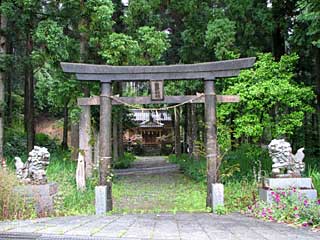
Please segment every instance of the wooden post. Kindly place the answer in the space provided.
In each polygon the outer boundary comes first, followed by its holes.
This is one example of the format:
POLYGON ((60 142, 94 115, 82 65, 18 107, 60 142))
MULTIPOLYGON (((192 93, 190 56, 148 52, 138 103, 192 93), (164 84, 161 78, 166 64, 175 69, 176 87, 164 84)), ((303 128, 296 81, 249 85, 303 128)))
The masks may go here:
POLYGON ((206 132, 206 143, 207 165, 207 196, 206 203, 207 207, 212 207, 212 184, 217 182, 217 162, 218 158, 217 143, 217 137, 216 114, 216 98, 214 84, 214 80, 205 80, 205 110, 206 132))
POLYGON ((174 108, 174 124, 175 142, 175 153, 177 156, 181 155, 181 148, 180 131, 180 109, 178 108, 174 108))
POLYGON ((100 107, 100 151, 99 149, 100 155, 99 174, 100 180, 100 185, 103 185, 107 187, 107 211, 112 211, 112 193, 111 170, 111 153, 112 155, 111 146, 111 134, 112 130, 111 119, 112 108, 110 96, 111 96, 111 83, 107 82, 101 83, 100 107))
POLYGON ((91 117, 90 106, 81 106, 81 112, 79 126, 79 150, 80 154, 83 154, 84 158, 85 168, 86 178, 91 177, 92 175, 93 164, 92 161, 92 146, 90 145, 91 131, 91 117))

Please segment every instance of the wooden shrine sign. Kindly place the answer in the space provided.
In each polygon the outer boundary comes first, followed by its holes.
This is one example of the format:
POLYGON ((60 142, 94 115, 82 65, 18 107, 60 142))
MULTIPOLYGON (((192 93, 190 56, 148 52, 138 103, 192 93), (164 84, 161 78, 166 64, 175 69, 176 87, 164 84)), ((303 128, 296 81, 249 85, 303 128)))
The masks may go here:
POLYGON ((112 210, 112 184, 110 180, 111 170, 111 155, 112 151, 111 144, 111 119, 112 105, 123 104, 131 105, 134 104, 153 104, 157 103, 176 104, 189 102, 194 103, 205 103, 206 138, 207 170, 207 207, 212 206, 212 184, 217 182, 218 147, 217 143, 216 108, 217 103, 236 102, 240 100, 239 96, 232 96, 216 95, 214 82, 219 78, 232 77, 237 76, 241 69, 249 68, 253 66, 256 58, 243 58, 241 59, 193 64, 166 65, 160 66, 117 66, 71 63, 61 63, 64 72, 69 73, 75 73, 78 80, 87 81, 101 81, 101 92, 100 96, 88 98, 78 98, 78 104, 82 107, 82 112, 80 118, 80 148, 85 155, 86 168, 92 168, 90 161, 90 105, 100 105, 100 124, 99 169, 100 185, 105 185, 107 189, 107 211, 112 210), (203 94, 192 96, 165 96, 163 90, 163 80, 190 80, 193 79, 203 79, 205 87, 203 94), (151 87, 151 97, 120 97, 111 95, 111 83, 115 81, 150 81, 151 87))

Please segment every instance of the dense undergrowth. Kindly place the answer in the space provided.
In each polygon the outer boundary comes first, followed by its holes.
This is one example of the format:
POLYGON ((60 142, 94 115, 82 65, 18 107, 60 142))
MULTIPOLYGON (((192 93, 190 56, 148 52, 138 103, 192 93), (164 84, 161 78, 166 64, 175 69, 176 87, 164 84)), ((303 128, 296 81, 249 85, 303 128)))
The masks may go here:
MULTIPOLYGON (((217 212, 224 213, 232 212, 236 211, 248 214, 255 217, 270 221, 276 221, 315 227, 320 227, 320 200, 313 201, 307 200, 304 196, 300 194, 298 189, 294 189, 295 195, 287 191, 273 192, 273 203, 269 204, 260 200, 258 194, 258 188, 261 184, 261 179, 268 176, 271 171, 271 161, 263 150, 259 150, 252 146, 245 145, 240 147, 236 150, 225 155, 220 166, 220 182, 224 183, 225 187, 225 205, 223 209, 219 208, 217 212)), ((179 164, 184 173, 201 184, 205 184, 206 180, 206 161, 203 157, 198 160, 196 160, 185 153, 179 157, 173 155, 169 156, 169 161, 175 163, 179 164)), ((320 173, 318 166, 319 162, 311 158, 305 160, 307 168, 303 176, 311 177, 315 188, 320 194, 320 173)))
MULTIPOLYGON (((225 207, 219 213, 240 212, 247 213, 256 217, 268 220, 273 220, 305 225, 319 226, 319 217, 320 207, 319 202, 310 202, 306 204, 305 200, 295 199, 288 195, 281 195, 281 204, 269 205, 259 200, 258 193, 258 188, 261 178, 269 175, 271 168, 271 162, 266 151, 258 147, 250 145, 243 145, 235 150, 228 152, 222 160, 220 167, 219 181, 225 184, 225 207)), ((113 213, 174 212, 182 211, 187 212, 209 211, 205 206, 206 186, 206 160, 202 156, 198 161, 184 154, 179 157, 169 155, 169 161, 180 165, 183 172, 186 176, 177 182, 160 186, 157 192, 151 192, 152 188, 158 188, 150 184, 154 179, 147 179, 138 184, 134 182, 120 180, 116 178, 113 181, 113 193, 115 204, 113 213), (153 206, 142 206, 138 203, 145 201, 154 202, 153 206), (125 203, 135 198, 134 207, 125 203), (170 201, 168 201, 168 192, 172 191, 170 201)), ((77 163, 70 158, 70 152, 61 150, 54 140, 43 134, 37 134, 36 144, 47 147, 51 153, 51 161, 47 171, 48 180, 59 184, 59 195, 56 199, 56 211, 54 215, 60 216, 71 215, 81 215, 94 214, 94 188, 98 183, 98 174, 96 169, 92 178, 86 181, 86 190, 82 192, 78 191, 76 187, 75 172, 77 163)), ((25 144, 18 136, 18 131, 11 134, 10 141, 5 144, 5 150, 8 157, 7 163, 8 167, 7 171, 0 170, 0 219, 32 218, 36 216, 32 204, 14 193, 14 187, 18 185, 14 172, 13 157, 17 155, 26 160, 26 150, 21 148, 25 144)), ((319 161, 314 158, 307 158, 305 176, 312 177, 315 188, 320 192, 320 182, 319 161)), ((135 159, 134 155, 127 153, 114 164, 114 168, 128 168, 135 159)), ((164 181, 158 178, 158 182, 164 181)))

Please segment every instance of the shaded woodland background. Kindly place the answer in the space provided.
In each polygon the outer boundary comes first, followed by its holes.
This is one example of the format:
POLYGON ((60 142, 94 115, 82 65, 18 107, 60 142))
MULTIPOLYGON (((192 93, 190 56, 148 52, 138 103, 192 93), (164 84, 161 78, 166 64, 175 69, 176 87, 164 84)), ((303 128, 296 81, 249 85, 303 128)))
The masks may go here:
MULTIPOLYGON (((219 139, 221 148, 234 150, 245 143, 261 146, 268 144, 272 138, 284 137, 293 143, 294 149, 305 145, 307 156, 316 158, 320 156, 320 7, 318 0, 244 0, 240 1, 232 0, 217 1, 209 0, 130 0, 127 7, 118 0, 1 0, 0 96, 1 106, 0 133, 0 155, 11 156, 31 150, 36 141, 43 142, 46 136, 35 136, 35 121, 46 116, 60 119, 64 129, 61 147, 75 150, 77 145, 77 121, 80 114, 75 102, 78 96, 91 96, 99 94, 99 85, 76 81, 73 76, 62 73, 59 63, 63 61, 118 65, 145 65, 205 62, 256 56, 257 62, 253 70, 243 71, 238 78, 216 82, 218 92, 224 94, 239 94, 242 100, 240 104, 220 105, 218 111, 219 139), (68 146, 68 130, 71 130, 71 146, 68 146)), ((203 115, 204 111, 203 106, 187 105, 180 110, 180 122, 184 130, 183 139, 191 149, 190 153, 197 157, 205 140, 203 115)), ((203 91, 203 81, 186 81, 166 82, 166 95, 188 95, 203 91)), ((148 95, 148 83, 135 84, 113 85, 113 94, 130 95, 148 95)), ((125 109, 118 107, 113 109, 114 139, 130 124, 130 119, 124 118, 125 109)), ((94 109, 94 126, 98 126, 98 109, 94 109)), ((116 151, 123 155, 123 145, 120 140, 116 151)))

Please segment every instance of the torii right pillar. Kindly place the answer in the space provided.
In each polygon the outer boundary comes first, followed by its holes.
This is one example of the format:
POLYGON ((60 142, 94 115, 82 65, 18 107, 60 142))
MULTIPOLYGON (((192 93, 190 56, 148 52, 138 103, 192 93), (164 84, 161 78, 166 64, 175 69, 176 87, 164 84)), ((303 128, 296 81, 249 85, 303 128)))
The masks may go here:
POLYGON ((212 184, 217 183, 217 171, 218 155, 217 132, 216 110, 217 100, 215 92, 215 88, 214 79, 205 79, 205 112, 206 134, 207 138, 206 139, 206 146, 207 168, 207 190, 206 207, 212 207, 212 184))

